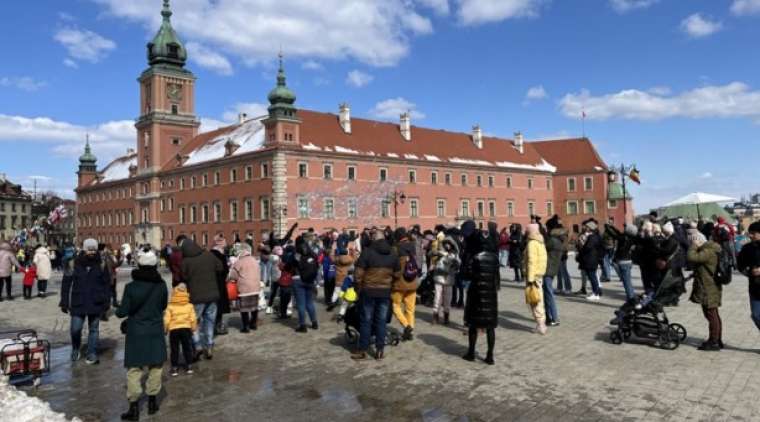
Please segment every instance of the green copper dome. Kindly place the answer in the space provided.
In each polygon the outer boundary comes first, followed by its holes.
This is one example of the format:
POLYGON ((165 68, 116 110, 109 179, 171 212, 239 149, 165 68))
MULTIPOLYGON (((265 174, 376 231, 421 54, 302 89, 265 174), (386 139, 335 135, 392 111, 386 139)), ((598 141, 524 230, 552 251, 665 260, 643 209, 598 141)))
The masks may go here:
POLYGON ((79 157, 80 164, 95 164, 97 160, 97 158, 92 154, 90 145, 88 140, 86 143, 84 154, 79 157))
MULTIPOLYGON (((623 191, 623 187, 621 183, 617 182, 609 183, 608 190, 608 200, 621 200, 624 198, 623 191)), ((627 199, 631 199, 630 191, 625 191, 626 195, 625 195, 627 199)))
POLYGON ((296 98, 295 93, 288 88, 286 84, 286 78, 283 65, 282 56, 280 54, 280 64, 277 77, 277 86, 269 93, 268 98, 270 105, 269 110, 271 115, 293 116, 295 109, 294 105, 296 98))
POLYGON ((152 41, 147 44, 148 56, 149 65, 164 64, 173 65, 183 67, 187 59, 187 53, 183 45, 179 39, 171 24, 170 18, 172 14, 168 0, 164 0, 162 13, 163 21, 158 32, 152 41))

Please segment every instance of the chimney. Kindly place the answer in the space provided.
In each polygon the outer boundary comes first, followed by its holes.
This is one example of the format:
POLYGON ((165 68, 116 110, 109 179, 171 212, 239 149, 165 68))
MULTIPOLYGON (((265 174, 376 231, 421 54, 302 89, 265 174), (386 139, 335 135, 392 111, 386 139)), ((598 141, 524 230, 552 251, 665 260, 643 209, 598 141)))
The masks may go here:
POLYGON ((342 103, 339 107, 339 122, 344 132, 344 133, 351 134, 352 130, 351 129, 350 106, 346 103, 342 103))
POLYGON ((409 112, 406 112, 400 115, 400 131, 403 138, 407 141, 411 141, 411 120, 409 112))
POLYGON ((238 123, 240 124, 244 123, 247 119, 248 115, 245 113, 239 113, 238 116, 238 123))
POLYGON ((132 155, 136 152, 135 151, 133 148, 127 148, 127 155, 132 155))
POLYGON ((231 140, 227 140, 225 144, 225 157, 231 156, 231 155, 241 146, 231 140))
POLYGON ((524 153, 524 138, 521 132, 515 132, 514 135, 514 145, 517 150, 522 154, 524 153))
POLYGON ((476 125, 472 127, 472 141, 475 146, 479 149, 482 149, 483 145, 482 136, 482 131, 480 125, 476 125))

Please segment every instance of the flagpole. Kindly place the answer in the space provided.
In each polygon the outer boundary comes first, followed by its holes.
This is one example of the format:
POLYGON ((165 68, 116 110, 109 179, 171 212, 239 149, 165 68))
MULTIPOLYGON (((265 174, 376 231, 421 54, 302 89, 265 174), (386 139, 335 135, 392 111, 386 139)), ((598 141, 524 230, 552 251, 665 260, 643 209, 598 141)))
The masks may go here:
POLYGON ((585 109, 583 109, 582 112, 582 136, 585 140, 586 137, 585 130, 585 120, 586 116, 585 109))

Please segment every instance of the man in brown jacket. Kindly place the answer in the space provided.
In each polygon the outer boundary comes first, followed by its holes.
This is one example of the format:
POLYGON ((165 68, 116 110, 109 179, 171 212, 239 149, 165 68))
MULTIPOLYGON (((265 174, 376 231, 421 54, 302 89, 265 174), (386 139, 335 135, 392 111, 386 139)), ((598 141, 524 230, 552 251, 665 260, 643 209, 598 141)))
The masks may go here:
POLYGON ((375 358, 379 360, 383 359, 386 333, 386 327, 390 301, 391 290, 394 282, 401 278, 399 258, 392 250, 382 231, 377 230, 374 234, 374 239, 368 248, 363 250, 355 265, 356 289, 359 293, 360 319, 360 335, 358 349, 350 356, 355 360, 361 360, 366 359, 371 335, 375 334, 375 358))

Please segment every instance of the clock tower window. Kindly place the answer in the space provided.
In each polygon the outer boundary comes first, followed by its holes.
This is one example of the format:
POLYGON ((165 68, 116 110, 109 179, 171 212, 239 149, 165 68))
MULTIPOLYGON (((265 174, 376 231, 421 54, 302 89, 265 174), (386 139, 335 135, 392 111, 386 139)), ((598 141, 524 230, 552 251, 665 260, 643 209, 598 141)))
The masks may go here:
POLYGON ((178 104, 172 104, 171 107, 171 111, 173 115, 177 115, 178 113, 178 104))

